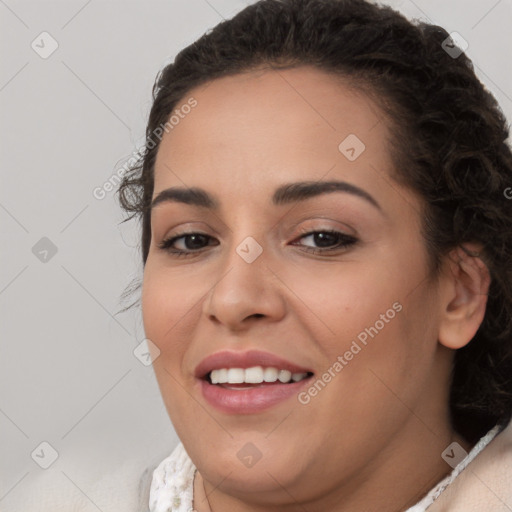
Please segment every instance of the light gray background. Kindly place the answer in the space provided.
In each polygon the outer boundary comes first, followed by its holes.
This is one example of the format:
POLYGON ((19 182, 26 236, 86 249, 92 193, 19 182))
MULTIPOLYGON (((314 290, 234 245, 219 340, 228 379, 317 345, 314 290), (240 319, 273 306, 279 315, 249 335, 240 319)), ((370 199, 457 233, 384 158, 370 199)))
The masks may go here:
MULTIPOLYGON (((119 314, 121 291, 142 271, 137 244, 139 232, 134 223, 119 225, 123 217, 113 192, 101 201, 93 198, 92 189, 102 185, 144 141, 145 122, 150 108, 150 93, 157 71, 180 51, 208 29, 251 3, 233 0, 133 1, 29 1, 0 0, 0 31, 2 58, 0 73, 0 136, 2 156, 0 199, 1 244, 0 315, 0 510, 14 510, 19 497, 30 492, 42 471, 58 485, 86 494, 90 483, 128 460, 141 470, 167 456, 178 441, 165 411, 151 366, 144 366, 132 353, 144 338, 140 312, 119 314), (50 468, 43 471, 30 456, 43 440, 51 444, 60 456, 50 468), (43 30, 49 32, 60 47, 44 60, 30 46, 43 30), (44 263, 31 250, 42 237, 50 238, 58 252, 44 263)), ((430 21, 460 33, 470 44, 466 53, 472 58, 478 75, 497 98, 508 118, 512 120, 512 0, 400 0, 388 2, 409 16, 430 21)), ((89 510, 98 510, 92 499, 89 510)))

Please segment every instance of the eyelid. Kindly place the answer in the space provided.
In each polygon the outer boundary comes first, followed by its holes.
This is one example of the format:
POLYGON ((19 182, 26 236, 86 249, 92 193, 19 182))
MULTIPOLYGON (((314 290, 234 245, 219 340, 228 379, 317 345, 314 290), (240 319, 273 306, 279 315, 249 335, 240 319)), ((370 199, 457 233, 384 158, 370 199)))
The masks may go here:
POLYGON ((348 224, 334 219, 330 216, 316 216, 314 217, 308 216, 308 218, 303 218, 293 223, 293 225, 290 229, 290 232, 287 237, 293 236, 293 232, 298 229, 300 233, 306 233, 309 231, 321 231, 323 230, 328 231, 332 230, 339 231, 348 236, 360 239, 360 236, 357 230, 348 224))
POLYGON ((165 223, 165 230, 161 230, 165 233, 161 236, 158 236, 158 229, 152 229, 155 238, 162 240, 177 236, 178 234, 199 233, 214 237, 219 237, 220 235, 216 229, 215 229, 209 224, 203 221, 190 221, 188 222, 174 222, 169 226, 165 223))

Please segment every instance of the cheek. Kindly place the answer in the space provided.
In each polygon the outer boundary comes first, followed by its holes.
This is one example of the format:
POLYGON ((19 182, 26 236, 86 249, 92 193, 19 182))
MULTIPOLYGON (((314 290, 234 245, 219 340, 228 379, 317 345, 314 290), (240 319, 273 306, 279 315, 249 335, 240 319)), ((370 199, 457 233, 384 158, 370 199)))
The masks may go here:
POLYGON ((344 340, 350 340, 376 323, 379 331, 396 317, 398 305, 393 308, 394 303, 402 303, 408 290, 407 283, 411 281, 406 275, 397 279, 385 264, 373 261, 366 263, 347 262, 335 265, 311 267, 307 272, 299 268, 283 270, 283 281, 292 283, 294 293, 302 303, 299 321, 307 324, 309 331, 327 353, 336 353, 343 348, 344 340), (384 320, 389 320, 382 324, 381 315, 385 316, 384 320))
POLYGON ((186 344, 179 340, 180 319, 184 318, 187 309, 183 300, 183 292, 161 270, 156 271, 148 260, 144 273, 142 292, 142 313, 145 336, 155 344, 160 352, 152 364, 163 401, 172 420, 172 413, 183 414, 182 404, 186 401, 182 395, 184 382, 182 382, 181 369, 186 344))
MULTIPOLYGON (((381 254, 368 262, 350 262, 334 266, 312 267, 308 273, 288 268, 282 279, 293 284, 293 292, 304 301, 298 318, 324 356, 325 369, 332 367, 340 356, 344 357, 343 373, 348 374, 342 379, 336 379, 339 385, 354 390, 354 396, 360 395, 358 391, 365 388, 373 370, 395 388, 403 388, 411 383, 411 375, 416 370, 424 375, 431 361, 436 345, 436 332, 435 307, 432 291, 425 279, 425 269, 423 255, 411 248, 407 251, 390 251, 386 254, 381 254), (408 254, 411 258, 406 260, 403 254, 408 254), (351 372, 344 371, 350 367, 351 372)), ((342 371, 338 364, 338 375, 342 371)))
POLYGON ((154 268, 148 260, 144 273, 142 292, 142 313, 145 335, 160 349, 160 355, 153 364, 156 374, 163 364, 169 369, 174 368, 181 362, 184 345, 180 340, 185 318, 192 312, 195 302, 192 297, 183 290, 183 282, 178 280, 171 275, 166 275, 165 270, 154 268))

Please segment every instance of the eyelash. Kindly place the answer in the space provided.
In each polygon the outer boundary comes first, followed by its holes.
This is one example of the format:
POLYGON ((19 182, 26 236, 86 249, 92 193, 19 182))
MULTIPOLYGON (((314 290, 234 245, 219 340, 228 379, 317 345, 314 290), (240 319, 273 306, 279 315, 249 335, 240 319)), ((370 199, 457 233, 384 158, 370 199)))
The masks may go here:
MULTIPOLYGON (((311 231, 303 230, 299 239, 319 233, 333 235, 342 240, 334 247, 318 249, 312 248, 311 247, 304 249, 307 252, 315 254, 320 254, 345 248, 354 245, 358 240, 354 237, 335 230, 321 230, 311 231)), ((190 236, 197 235, 204 237, 213 238, 208 235, 197 232, 187 232, 162 240, 158 245, 159 248, 169 253, 174 257, 188 257, 201 252, 201 249, 184 251, 179 249, 173 249, 172 246, 177 240, 190 236)))

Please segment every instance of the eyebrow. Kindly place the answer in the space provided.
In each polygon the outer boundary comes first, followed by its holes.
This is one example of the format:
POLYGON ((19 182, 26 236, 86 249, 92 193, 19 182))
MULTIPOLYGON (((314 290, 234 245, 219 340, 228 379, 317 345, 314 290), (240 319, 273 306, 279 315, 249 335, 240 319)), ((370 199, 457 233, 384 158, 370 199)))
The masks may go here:
MULTIPOLYGON (((289 183, 277 187, 272 197, 272 203, 277 206, 303 201, 323 194, 335 192, 342 192, 352 194, 365 200, 382 212, 382 209, 378 202, 366 191, 352 184, 341 181, 330 181, 326 182, 308 181, 289 183)), ((171 202, 182 203, 198 207, 206 208, 212 210, 218 210, 220 206, 220 202, 203 189, 196 187, 185 188, 183 187, 172 187, 162 191, 152 200, 151 209, 162 203, 171 202)))

